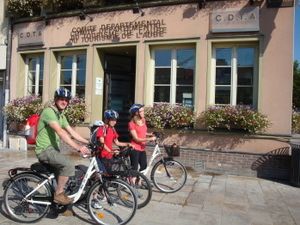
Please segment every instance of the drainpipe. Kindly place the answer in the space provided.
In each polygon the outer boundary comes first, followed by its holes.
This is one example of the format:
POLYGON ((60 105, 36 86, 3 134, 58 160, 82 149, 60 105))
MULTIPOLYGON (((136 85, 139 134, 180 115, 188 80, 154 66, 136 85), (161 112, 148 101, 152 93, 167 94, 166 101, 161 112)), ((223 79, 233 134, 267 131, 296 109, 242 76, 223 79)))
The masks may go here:
MULTIPOLYGON (((10 78, 11 64, 11 60, 12 42, 12 33, 13 29, 12 20, 11 18, 8 18, 8 23, 7 42, 7 49, 6 66, 6 70, 4 82, 5 91, 4 92, 4 103, 5 107, 7 105, 9 101, 10 85, 10 78)), ((3 125, 3 148, 7 148, 8 147, 7 142, 7 132, 8 134, 7 127, 7 119, 5 115, 4 114, 3 125)))

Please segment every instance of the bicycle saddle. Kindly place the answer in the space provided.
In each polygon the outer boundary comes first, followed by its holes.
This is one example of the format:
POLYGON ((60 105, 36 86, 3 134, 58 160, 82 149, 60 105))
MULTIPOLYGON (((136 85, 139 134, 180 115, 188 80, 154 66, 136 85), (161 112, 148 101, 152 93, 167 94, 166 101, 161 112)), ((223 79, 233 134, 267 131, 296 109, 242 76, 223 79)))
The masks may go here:
POLYGON ((53 167, 47 164, 42 163, 39 162, 32 164, 30 167, 32 171, 45 174, 49 175, 50 174, 53 172, 53 167))

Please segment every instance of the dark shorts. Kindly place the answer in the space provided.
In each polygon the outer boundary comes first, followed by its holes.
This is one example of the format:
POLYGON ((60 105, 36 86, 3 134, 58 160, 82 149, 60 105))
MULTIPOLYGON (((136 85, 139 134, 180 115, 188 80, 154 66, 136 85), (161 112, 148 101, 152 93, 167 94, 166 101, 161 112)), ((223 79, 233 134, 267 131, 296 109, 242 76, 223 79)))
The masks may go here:
POLYGON ((54 168, 55 171, 54 171, 57 176, 68 176, 66 177, 74 176, 75 174, 75 167, 72 161, 66 156, 61 153, 57 150, 51 147, 48 148, 37 155, 37 157, 41 163, 49 164, 50 166, 54 168))

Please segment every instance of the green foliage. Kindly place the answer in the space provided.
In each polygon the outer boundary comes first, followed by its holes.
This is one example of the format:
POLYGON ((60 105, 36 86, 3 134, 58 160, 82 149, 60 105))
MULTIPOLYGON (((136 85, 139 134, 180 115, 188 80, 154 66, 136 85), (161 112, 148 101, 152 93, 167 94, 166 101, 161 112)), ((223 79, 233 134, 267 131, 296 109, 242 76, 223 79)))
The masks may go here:
MULTIPOLYGON (((10 14, 13 18, 18 18, 34 16, 40 16, 42 9, 50 13, 58 13, 70 11, 75 10, 80 10, 88 8, 101 7, 111 7, 123 5, 136 5, 134 0, 129 0, 8 0, 7 9, 10 14)), ((156 0, 139 0, 139 3, 154 2, 156 0)))
POLYGON ((244 106, 217 106, 215 107, 211 107, 207 110, 202 113, 197 119, 198 122, 201 121, 205 124, 206 128, 210 130, 213 130, 217 128, 224 128, 228 130, 235 129, 241 129, 250 133, 256 133, 264 131, 270 124, 266 116, 256 111, 244 106))
POLYGON ((174 105, 167 103, 157 103, 150 107, 146 107, 145 110, 145 115, 147 122, 147 124, 151 127, 159 129, 170 128, 180 128, 193 126, 193 125, 195 118, 193 110, 191 108, 179 105, 174 105))
POLYGON ((295 133, 300 133, 300 113, 295 111, 293 111, 292 120, 292 132, 295 133))
POLYGON ((40 12, 43 0, 8 0, 7 9, 10 15, 15 18, 24 17, 35 16, 40 14, 40 12))
POLYGON ((65 109, 65 114, 67 118, 69 123, 72 125, 83 123, 84 120, 87 114, 87 108, 84 99, 76 97, 72 98, 66 110, 65 109))
MULTIPOLYGON (((32 96, 28 96, 20 98, 15 99, 9 102, 3 109, 4 114, 7 116, 8 122, 14 122, 21 123, 25 122, 28 117, 33 114, 40 114, 44 108, 49 106, 49 105, 53 104, 53 101, 49 101, 46 105, 43 105, 41 97, 33 95, 32 96)), ((75 97, 71 99, 71 100, 65 112, 66 117, 71 125, 79 124, 83 122, 87 114, 87 108, 84 99, 75 97)))
POLYGON ((52 0, 53 7, 55 12, 61 12, 73 10, 80 9, 82 9, 84 4, 85 0, 52 0))
POLYGON ((298 61, 296 60, 294 63, 294 73, 293 90, 293 105, 298 109, 300 109, 300 66, 298 61))
POLYGON ((4 114, 8 117, 7 118, 8 122, 14 122, 21 123, 25 121, 30 115, 34 114, 38 114, 42 111, 43 107, 42 100, 39 96, 34 95, 32 96, 28 96, 20 98, 17 98, 9 102, 3 109, 4 114))

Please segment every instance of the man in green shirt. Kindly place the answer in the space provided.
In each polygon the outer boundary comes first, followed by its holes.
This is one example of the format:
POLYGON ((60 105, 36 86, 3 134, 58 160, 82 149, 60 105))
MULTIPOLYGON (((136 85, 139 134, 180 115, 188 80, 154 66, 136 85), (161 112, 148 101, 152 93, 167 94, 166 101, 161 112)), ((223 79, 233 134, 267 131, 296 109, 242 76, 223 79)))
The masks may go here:
POLYGON ((71 94, 70 91, 64 88, 60 88, 55 91, 54 98, 54 105, 44 109, 40 117, 38 125, 38 132, 36 142, 36 147, 35 152, 40 162, 48 164, 55 169, 57 180, 57 185, 54 196, 54 202, 64 205, 72 204, 72 200, 64 192, 64 188, 70 176, 75 176, 75 169, 72 161, 64 155, 60 153, 60 140, 62 140, 68 144, 79 153, 88 154, 89 150, 86 146, 88 141, 79 135, 69 124, 64 114, 64 111, 68 105, 71 98, 71 94), (85 145, 78 145, 71 137, 80 142, 85 145))

